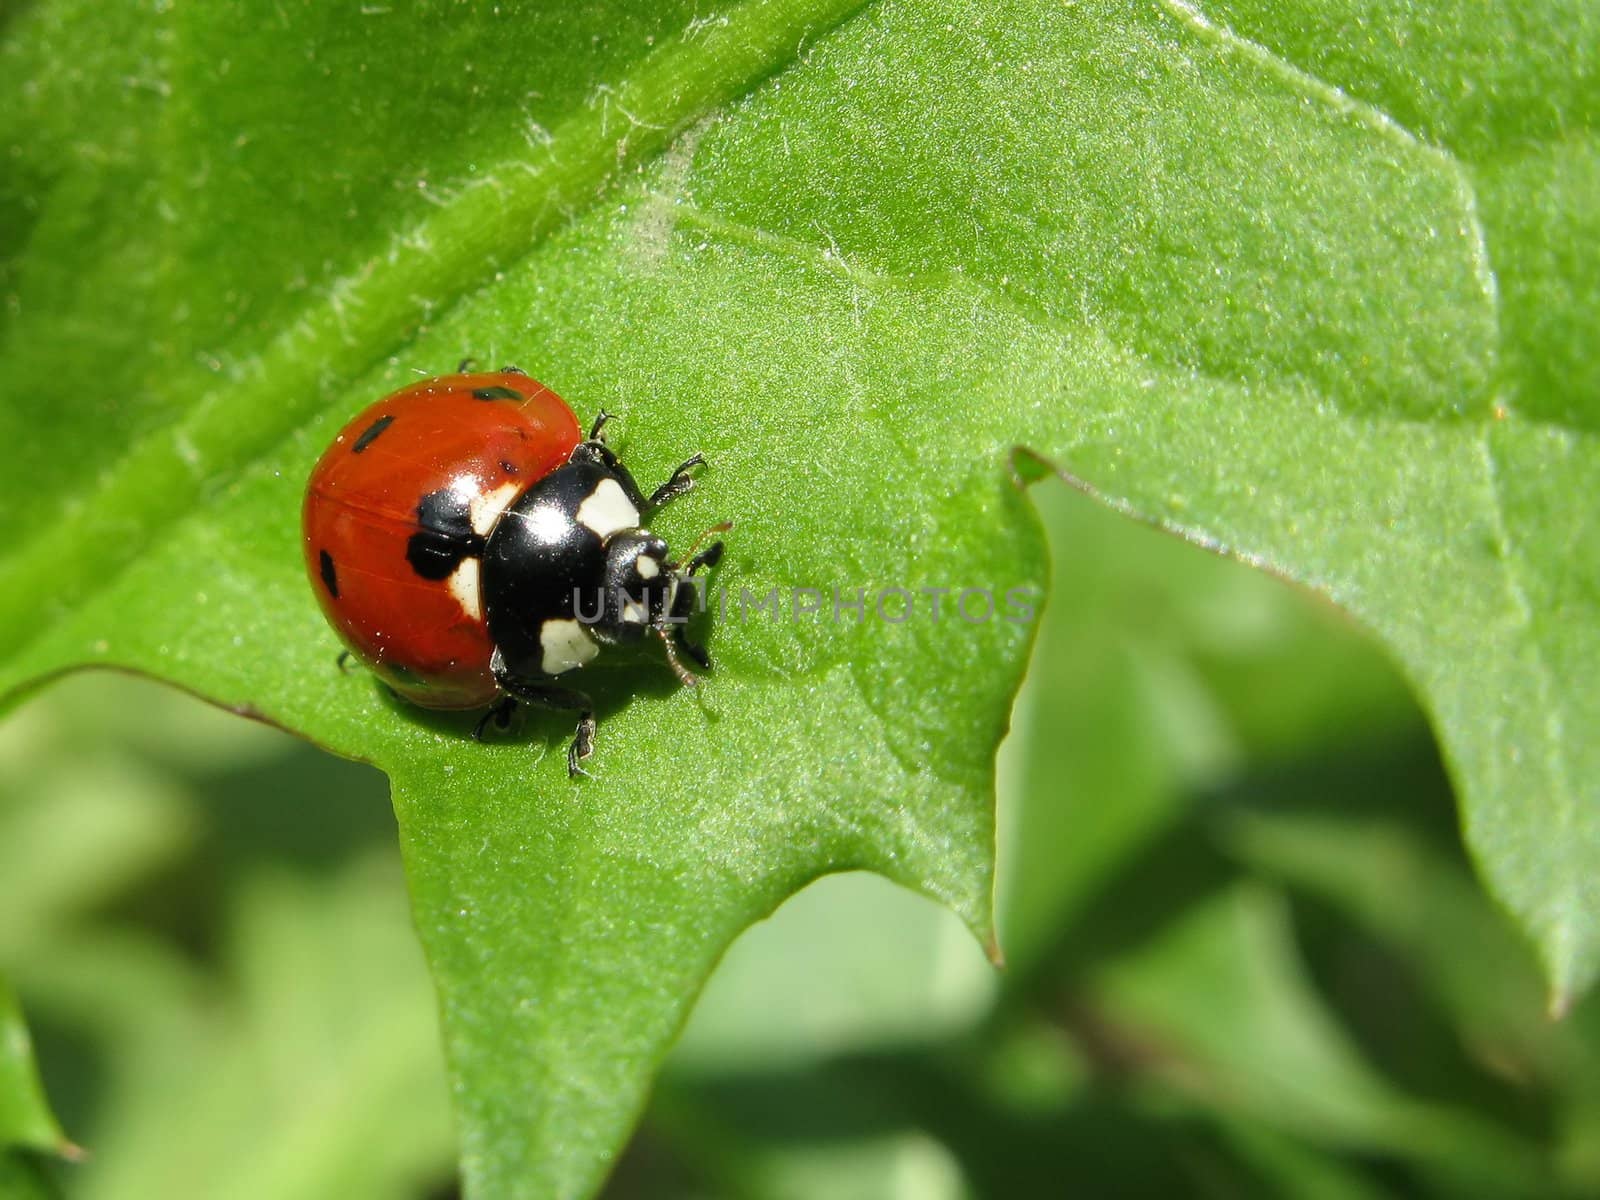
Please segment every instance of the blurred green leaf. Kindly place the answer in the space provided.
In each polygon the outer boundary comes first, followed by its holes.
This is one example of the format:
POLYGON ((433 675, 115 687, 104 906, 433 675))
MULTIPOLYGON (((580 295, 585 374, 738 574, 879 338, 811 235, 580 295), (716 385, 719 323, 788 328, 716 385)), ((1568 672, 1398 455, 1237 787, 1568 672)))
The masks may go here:
MULTIPOLYGON (((1334 597, 1382 635, 1423 692, 1461 782, 1475 853, 1539 942, 1559 997, 1573 996, 1600 962, 1595 771, 1595 524, 1581 497, 1597 483, 1582 332, 1592 312, 1593 197, 1588 59, 1562 67, 1586 12, 1545 5, 1507 36, 1476 42, 1458 81, 1532 98, 1508 128, 1483 116, 1479 87, 1435 87, 1455 59, 1424 38, 1400 62, 1449 122, 1414 135, 1378 94, 1352 101, 1336 62, 1306 68, 1224 31, 1189 6, 863 5, 850 0, 751 0, 709 19, 691 4, 503 5, 467 16, 447 7, 126 6, 42 0, 5 18, 0 435, 22 467, 3 487, 16 539, 0 567, 1 689, 84 662, 133 667, 278 722, 390 773, 420 931, 441 992, 470 1192, 583 1194, 604 1173, 695 990, 736 933, 819 873, 865 867, 943 900, 989 937, 991 761, 1028 642, 1024 623, 919 616, 903 624, 834 618, 834 588, 1014 588, 1043 576, 1037 526, 1005 474, 1008 447, 1031 445, 1138 514, 1265 563, 1334 597), (341 677, 300 571, 295 514, 308 465, 341 421, 382 391, 468 354, 521 362, 588 413, 605 402, 646 479, 698 448, 712 461, 701 488, 662 523, 677 541, 728 515, 741 521, 721 578, 734 589, 818 588, 825 617, 714 621, 719 678, 697 695, 605 681, 598 780, 577 788, 562 777, 558 723, 535 719, 523 744, 473 746, 466 721, 402 712, 359 676, 341 677), (1557 141, 1522 175, 1472 164, 1557 141), (1532 180, 1538 204, 1509 202, 1532 180)), ((1453 24, 1452 9, 1416 3, 1406 21, 1453 24)), ((1310 1, 1275 10, 1292 28, 1310 1)))
POLYGON ((1230 1127, 1234 1145, 1245 1159, 1274 1184, 1275 1194, 1294 1197, 1298 1200, 1382 1200, 1397 1193, 1333 1157, 1306 1146, 1264 1124, 1240 1121, 1230 1127))
POLYGON ((194 832, 187 807, 168 781, 134 756, 96 743, 65 756, 32 720, 10 725, 0 753, 0 941, 0 965, 13 968, 75 916, 108 899, 187 847, 194 832), (23 741, 31 742, 26 753, 19 752, 23 741))
POLYGON ((1311 987, 1297 954, 1282 897, 1260 886, 1240 885, 1195 910, 1146 945, 1100 972, 1094 991, 1097 1005, 1117 1014, 1118 1033, 1147 1072, 1193 1102, 1329 1147, 1416 1159, 1453 1182, 1454 1194, 1550 1194, 1554 1182, 1536 1146, 1466 1108, 1412 1098, 1390 1085, 1364 1057, 1311 987))
POLYGON ((1447 1010, 1490 1044, 1512 1031, 1541 1027, 1541 995, 1525 949, 1461 871, 1395 818, 1310 811, 1243 809, 1219 816, 1222 841, 1259 871, 1331 900, 1343 913, 1389 943, 1430 985, 1447 1010))
POLYGON ((886 1136, 844 1147, 792 1149, 785 1154, 774 1154, 758 1165, 763 1178, 762 1195, 778 1200, 806 1200, 819 1196, 836 1197, 840 1200, 959 1200, 972 1194, 964 1184, 959 1167, 940 1144, 925 1136, 912 1135, 886 1136))
MULTIPOLYGON (((55 1153, 76 1152, 62 1132, 44 1094, 33 1055, 33 1048, 18 998, 8 981, 0 977, 0 1161, 20 1148, 55 1153)), ((14 1173, 20 1178, 28 1173, 17 1166, 14 1173)))
MULTIPOLYGON (((430 990, 406 915, 398 871, 386 860, 358 859, 326 882, 260 869, 238 887, 227 927, 226 974, 220 986, 142 992, 142 1021, 124 1020, 109 1031, 106 1119, 93 1132, 90 1159, 74 1172, 73 1196, 104 1197, 223 1195, 261 1200, 419 1195, 428 1183, 448 1177, 453 1139, 430 990)), ((126 987, 153 976, 104 944, 92 943, 78 950, 57 950, 33 984, 67 1014, 89 1007, 89 990, 114 970, 126 987)))
MULTIPOLYGON (((1048 533, 1052 562, 1050 597, 1014 717, 1014 732, 1000 752, 1001 836, 1001 928, 1008 961, 1024 977, 1069 924, 1130 859, 1194 813, 1197 796, 1234 783, 1241 773, 1341 749, 1377 735, 1392 739, 1420 725, 1414 701, 1391 665, 1346 618, 1313 594, 1195 548, 1162 532, 1134 526, 1067 488, 1040 488, 1034 492, 1048 533)), ((1327 869, 1337 872, 1341 859, 1328 855, 1327 869)))
MULTIPOLYGON (((743 1106, 716 1103, 711 1095, 669 1084, 654 1097, 651 1109, 652 1128, 671 1136, 675 1150, 689 1159, 701 1180, 673 1190, 660 1184, 659 1171, 640 1180, 639 1191, 645 1195, 715 1195, 760 1200, 804 1200, 818 1196, 880 1200, 959 1200, 975 1194, 947 1146, 922 1131, 908 1127, 870 1098, 843 1101, 848 1111, 864 1128, 848 1129, 848 1122, 818 1121, 816 1100, 832 1098, 801 1086, 794 1110, 761 1111, 772 1097, 742 1095, 743 1106)), ((625 1173, 616 1194, 627 1196, 625 1173)))
POLYGON ((0 1200, 54 1200, 59 1194, 37 1161, 22 1152, 5 1149, 0 1151, 0 1200))
POLYGON ((882 879, 860 872, 822 878, 784 903, 772 917, 746 931, 727 952, 701 996, 669 1060, 670 1068, 698 1073, 757 1067, 767 1070, 804 1064, 854 1052, 924 1044, 969 1032, 985 1014, 996 990, 995 973, 954 915, 882 879))
POLYGON ((239 722, 149 681, 97 673, 65 681, 6 727, 0 750, 0 827, 31 831, 20 873, 8 873, 5 895, 20 913, 41 914, 14 966, 49 1055, 51 1093, 93 1154, 86 1164, 56 1172, 73 1196, 242 1195, 299 1197, 420 1194, 451 1176, 452 1134, 435 1021, 436 1007, 410 925, 382 779, 367 769, 337 762, 274 730, 239 722), (81 793, 83 808, 131 840, 126 863, 105 862, 102 881, 87 866, 106 854, 93 823, 74 820, 81 793), (98 736, 86 751, 80 733, 92 724, 98 736), (89 774, 97 781, 94 791, 70 786, 89 774), (56 864, 59 878, 31 864, 56 864))

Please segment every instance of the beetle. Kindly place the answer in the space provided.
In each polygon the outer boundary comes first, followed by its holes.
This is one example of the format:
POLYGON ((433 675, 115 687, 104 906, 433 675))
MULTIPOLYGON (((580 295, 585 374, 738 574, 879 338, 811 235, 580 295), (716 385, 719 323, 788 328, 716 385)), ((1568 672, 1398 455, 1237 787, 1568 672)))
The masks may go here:
POLYGON ((709 671, 709 654, 685 632, 699 600, 694 576, 720 561, 724 543, 704 539, 732 528, 728 521, 712 527, 680 561, 648 526, 649 517, 692 488, 703 455, 693 454, 647 496, 604 439, 609 414, 601 410, 585 436, 572 409, 554 392, 515 367, 473 373, 464 362, 458 372, 412 384, 372 404, 343 428, 317 462, 308 482, 302 514, 304 560, 322 611, 349 651, 403 699, 428 709, 488 709, 473 732, 481 738, 491 722, 504 729, 522 702, 578 713, 577 730, 568 752, 568 771, 576 777, 593 750, 596 726, 593 701, 570 680, 607 649, 658 638, 680 684, 699 682, 682 659, 709 671))

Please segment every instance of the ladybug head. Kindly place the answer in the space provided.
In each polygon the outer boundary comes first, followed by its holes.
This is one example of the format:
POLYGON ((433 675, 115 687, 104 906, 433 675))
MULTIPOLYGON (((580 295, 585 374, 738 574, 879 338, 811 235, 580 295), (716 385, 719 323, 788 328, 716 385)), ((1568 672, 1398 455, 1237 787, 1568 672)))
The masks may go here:
POLYGON ((696 553, 706 537, 731 529, 730 522, 716 525, 697 540, 686 562, 671 561, 665 540, 645 529, 622 530, 607 540, 606 584, 601 618, 594 630, 598 636, 615 643, 634 643, 650 632, 661 638, 674 672, 685 685, 698 682, 677 657, 680 648, 704 668, 710 665, 703 651, 683 638, 686 623, 700 605, 700 592, 692 577, 701 569, 714 566, 722 555, 723 543, 719 541, 696 553))
POLYGON ((665 623, 676 581, 673 567, 668 561, 668 547, 664 540, 644 529, 619 531, 607 540, 603 610, 597 631, 618 642, 636 642, 648 631, 661 628, 665 623))

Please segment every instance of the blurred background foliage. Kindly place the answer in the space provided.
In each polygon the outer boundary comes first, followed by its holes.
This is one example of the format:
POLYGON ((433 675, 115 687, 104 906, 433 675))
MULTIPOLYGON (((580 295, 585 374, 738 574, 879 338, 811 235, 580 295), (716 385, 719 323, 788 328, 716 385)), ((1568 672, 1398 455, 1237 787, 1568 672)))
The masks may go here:
MULTIPOLYGON (((1533 956, 1472 880, 1437 750, 1401 678, 1365 637, 1319 599, 1104 512, 1057 484, 1035 488, 1054 552, 1054 588, 1000 767, 1002 935, 1009 967, 997 976, 954 916, 871 875, 834 876, 817 882, 736 943, 702 998, 606 1194, 620 1197, 915 1198, 1078 1196, 1532 1197, 1600 1195, 1600 1007, 1591 996, 1562 1022, 1550 1022, 1533 956)), ((91 1152, 83 1164, 14 1156, 0 1162, 0 1191, 99 1199, 453 1197, 453 1139, 430 985, 411 929, 385 780, 378 774, 144 680, 87 674, 59 682, 0 724, 0 969, 22 998, 49 1094, 67 1134, 91 1152)))

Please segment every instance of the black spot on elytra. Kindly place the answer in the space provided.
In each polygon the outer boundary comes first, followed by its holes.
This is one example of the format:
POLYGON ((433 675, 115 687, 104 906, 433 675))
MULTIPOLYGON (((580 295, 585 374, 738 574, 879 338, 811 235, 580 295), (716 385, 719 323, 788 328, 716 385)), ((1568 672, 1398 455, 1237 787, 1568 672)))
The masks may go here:
POLYGON ((499 464, 503 471, 505 471, 508 475, 515 476, 519 474, 519 469, 516 464, 508 460, 502 459, 499 464))
POLYGON ((514 389, 499 385, 495 385, 472 389, 473 398, 483 401, 506 400, 520 401, 525 398, 522 394, 514 389))
POLYGON ((384 415, 372 423, 357 439, 352 447, 352 453, 358 454, 364 451, 379 435, 383 433, 394 420, 393 415, 384 415))
POLYGON ((321 577, 331 597, 336 599, 340 596, 334 560, 328 551, 324 549, 319 552, 319 567, 321 577))
POLYGON ((408 539, 406 558, 418 575, 430 580, 441 580, 449 577, 462 560, 481 553, 485 541, 472 528, 468 501, 451 488, 444 488, 425 495, 415 511, 420 529, 408 539))

